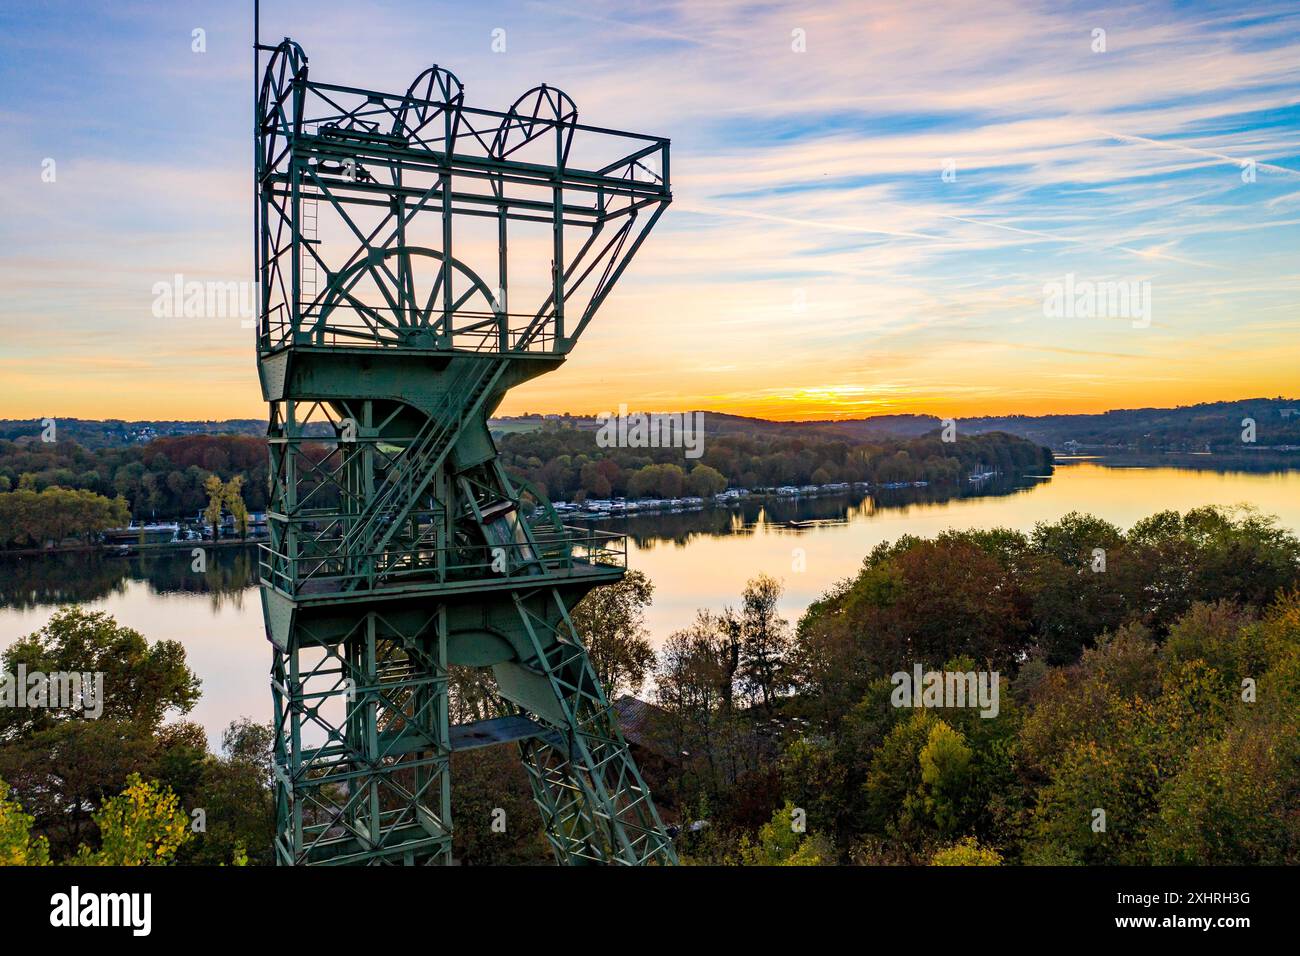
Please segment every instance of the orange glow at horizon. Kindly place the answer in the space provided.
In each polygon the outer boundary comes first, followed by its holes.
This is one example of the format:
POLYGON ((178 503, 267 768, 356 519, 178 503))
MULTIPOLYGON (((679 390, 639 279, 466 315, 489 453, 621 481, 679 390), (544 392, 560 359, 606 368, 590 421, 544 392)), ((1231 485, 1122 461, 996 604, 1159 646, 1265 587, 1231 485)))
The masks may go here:
MULTIPOLYGON (((1121 408, 1164 407, 1277 396, 1300 397, 1294 381, 1281 376, 1260 376, 1250 381, 1153 382, 1141 387, 1063 395, 1016 389, 1014 394, 979 394, 967 396, 920 389, 874 396, 863 386, 831 385, 721 393, 680 388, 671 399, 658 397, 666 391, 661 382, 646 399, 608 385, 600 389, 590 382, 567 382, 561 369, 552 383, 530 383, 510 392, 494 414, 513 417, 527 413, 589 415, 617 411, 620 403, 633 410, 670 412, 700 410, 778 421, 829 421, 906 414, 959 418, 1014 415, 1093 414, 1121 408)), ((0 384, 0 418, 19 419, 62 418, 141 420, 199 420, 264 419, 267 411, 254 382, 223 376, 206 386, 197 375, 180 380, 150 375, 123 382, 117 374, 88 374, 65 380, 21 370, 0 384)))

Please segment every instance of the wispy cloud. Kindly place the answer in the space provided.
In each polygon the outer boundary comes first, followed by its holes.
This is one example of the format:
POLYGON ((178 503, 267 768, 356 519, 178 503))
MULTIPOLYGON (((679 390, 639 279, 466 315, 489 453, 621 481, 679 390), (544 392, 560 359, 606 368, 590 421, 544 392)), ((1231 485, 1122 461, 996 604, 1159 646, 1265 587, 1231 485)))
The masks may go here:
MULTIPOLYGON (((1109 4, 1086 8, 1043 0, 826 2, 810 6, 775 2, 483 3, 470 8, 403 0, 362 6, 289 0, 266 6, 264 35, 299 38, 317 76, 374 88, 401 88, 430 61, 450 66, 465 82, 469 103, 498 108, 541 80, 567 89, 588 121, 672 136, 676 202, 564 369, 512 392, 504 409, 596 411, 626 403, 721 408, 794 418, 942 405, 949 413, 1066 410, 1292 391, 1298 352, 1293 316, 1300 242, 1300 14, 1291 3, 1109 4), (1043 285, 1065 276, 1151 284, 1154 318, 1148 329, 1124 321, 1043 319, 1043 285), (492 30, 506 30, 507 53, 491 52, 492 30)), ((206 0, 180 9, 123 5, 88 11, 68 1, 5 12, 0 27, 0 155, 0 332, 6 347, 0 414, 118 415, 147 401, 146 389, 178 388, 177 413, 220 417, 261 412, 248 332, 236 322, 158 321, 149 313, 149 286, 180 272, 198 279, 247 279, 250 268, 248 12, 206 0), (208 29, 208 53, 189 51, 194 26, 208 29), (58 161, 58 183, 41 183, 42 159, 58 161)))

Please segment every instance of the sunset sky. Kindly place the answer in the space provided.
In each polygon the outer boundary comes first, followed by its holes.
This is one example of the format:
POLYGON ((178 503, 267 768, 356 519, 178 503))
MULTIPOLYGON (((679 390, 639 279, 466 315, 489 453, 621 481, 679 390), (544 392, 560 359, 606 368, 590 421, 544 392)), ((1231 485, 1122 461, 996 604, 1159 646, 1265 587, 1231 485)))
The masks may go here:
MULTIPOLYGON (((672 137, 675 202, 564 369, 510 393, 502 412, 708 409, 792 420, 921 411, 945 416, 1066 412, 1300 393, 1300 9, 1294 2, 1077 5, 1057 2, 614 3, 461 3, 265 0, 263 39, 292 35, 309 53, 314 79, 399 91, 434 61, 464 80, 467 104, 500 109, 540 81, 566 89, 586 122, 672 137), (1150 283, 1152 318, 1044 316, 1044 285, 1078 280, 1150 283), (506 30, 506 53, 491 52, 493 29, 506 30)), ((152 286, 175 276, 225 282, 251 279, 251 2, 6 4, 0 29, 0 417, 251 418, 266 414, 256 382, 253 333, 236 318, 154 319, 152 286), (191 52, 193 29, 206 30, 207 53, 191 52)))

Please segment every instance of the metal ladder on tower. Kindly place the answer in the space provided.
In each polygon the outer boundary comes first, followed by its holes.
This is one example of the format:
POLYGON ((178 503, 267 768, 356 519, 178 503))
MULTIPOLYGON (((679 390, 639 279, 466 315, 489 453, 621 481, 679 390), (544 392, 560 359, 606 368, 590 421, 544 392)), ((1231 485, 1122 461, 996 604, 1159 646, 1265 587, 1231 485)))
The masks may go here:
POLYGON ((303 245, 300 255, 300 314, 306 319, 314 316, 314 303, 319 290, 319 275, 316 258, 309 248, 318 245, 318 201, 313 194, 306 194, 301 200, 300 235, 303 245))

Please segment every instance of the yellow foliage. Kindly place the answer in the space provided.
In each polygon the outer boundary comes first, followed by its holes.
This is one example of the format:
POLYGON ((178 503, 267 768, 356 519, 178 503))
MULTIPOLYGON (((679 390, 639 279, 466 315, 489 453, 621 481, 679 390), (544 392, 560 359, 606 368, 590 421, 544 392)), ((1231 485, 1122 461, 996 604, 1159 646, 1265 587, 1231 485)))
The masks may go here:
POLYGON ((131 774, 124 792, 105 801, 98 812, 92 816, 100 831, 101 847, 95 852, 83 845, 74 862, 84 865, 115 865, 122 866, 165 865, 171 862, 177 852, 191 837, 188 818, 173 791, 154 782, 143 782, 138 774, 131 774))
POLYGON ((935 866, 1000 866, 1004 859, 995 849, 981 846, 975 837, 968 836, 936 852, 931 858, 930 865, 935 866))
POLYGON ((18 801, 9 799, 9 786, 0 779, 0 866, 49 865, 48 843, 44 837, 31 838, 29 831, 34 818, 24 812, 18 801))

